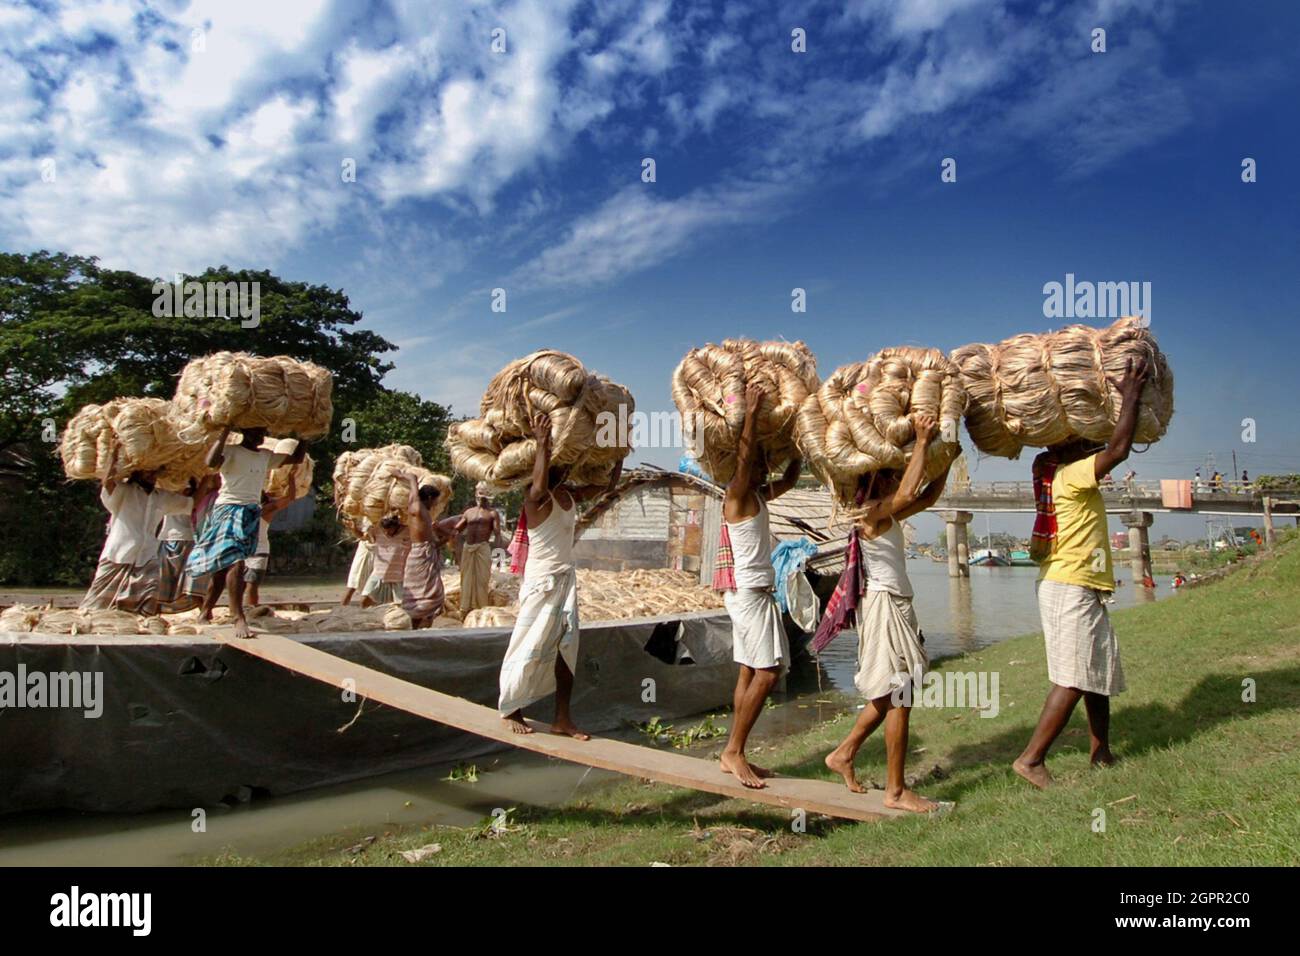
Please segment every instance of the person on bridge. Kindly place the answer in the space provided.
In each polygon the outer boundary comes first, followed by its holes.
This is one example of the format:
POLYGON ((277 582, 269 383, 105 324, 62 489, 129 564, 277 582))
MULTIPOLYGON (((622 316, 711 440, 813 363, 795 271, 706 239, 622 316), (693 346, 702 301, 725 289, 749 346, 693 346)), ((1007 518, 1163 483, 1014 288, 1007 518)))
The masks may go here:
POLYGON ((867 701, 846 738, 825 759, 826 767, 840 774, 851 792, 866 792, 854 774, 854 759, 869 735, 883 723, 886 754, 886 781, 884 802, 887 807, 921 813, 935 811, 939 805, 907 789, 905 772, 912 695, 919 692, 929 662, 912 600, 913 591, 907 571, 902 521, 931 507, 942 494, 948 471, 927 484, 924 477, 927 451, 940 426, 932 416, 918 414, 915 418, 915 440, 911 456, 902 475, 892 469, 860 477, 855 528, 867 585, 855 613, 859 635, 858 664, 854 685, 867 701))
POLYGON ((1034 460, 1033 471, 1037 514, 1031 539, 1031 556, 1041 565, 1037 590, 1051 689, 1030 742, 1013 764, 1015 772, 1041 789, 1052 783, 1044 760, 1050 747, 1067 724, 1080 698, 1084 699, 1089 728, 1091 764, 1103 768, 1115 762, 1109 746, 1109 698, 1125 689, 1119 646, 1104 603, 1115 588, 1105 504, 1099 490, 1099 480, 1128 457, 1137 423, 1139 401, 1148 370, 1144 360, 1130 361, 1117 387, 1123 403, 1110 443, 1100 448, 1081 438, 1046 450, 1034 460))

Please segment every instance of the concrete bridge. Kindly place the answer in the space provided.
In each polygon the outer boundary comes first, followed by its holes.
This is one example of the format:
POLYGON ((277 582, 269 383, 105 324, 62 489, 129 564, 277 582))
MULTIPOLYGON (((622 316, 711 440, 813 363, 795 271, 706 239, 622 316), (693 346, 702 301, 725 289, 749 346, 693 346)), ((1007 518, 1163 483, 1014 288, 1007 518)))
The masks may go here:
MULTIPOLYGON (((1191 508, 1172 507, 1165 504, 1159 480, 1116 481, 1102 484, 1102 494, 1108 513, 1120 514, 1124 525, 1128 528, 1135 580, 1140 581, 1150 577, 1149 529, 1157 513, 1221 516, 1254 516, 1263 517, 1265 544, 1274 543, 1274 517, 1292 517, 1300 526, 1300 486, 1259 489, 1252 483, 1225 481, 1214 484, 1203 480, 1193 484, 1191 508)), ((969 576, 968 525, 975 513, 1033 513, 1035 509, 1032 481, 969 482, 952 484, 933 507, 946 522, 949 574, 954 577, 969 576)))

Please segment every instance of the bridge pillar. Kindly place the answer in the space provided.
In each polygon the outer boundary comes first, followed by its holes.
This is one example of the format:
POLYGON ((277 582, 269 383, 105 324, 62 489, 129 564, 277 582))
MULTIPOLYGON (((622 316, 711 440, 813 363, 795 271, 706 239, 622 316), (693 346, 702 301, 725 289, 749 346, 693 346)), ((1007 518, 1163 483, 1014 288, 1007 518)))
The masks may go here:
POLYGON ((969 554, 967 526, 973 518, 973 513, 964 511, 949 511, 938 513, 946 522, 946 536, 948 559, 948 571, 950 578, 969 577, 969 554))
POLYGON ((1154 587, 1152 571, 1148 530, 1153 522, 1153 516, 1149 512, 1133 511, 1123 516, 1123 522, 1128 529, 1131 556, 1130 563, 1135 586, 1154 587))
MULTIPOLYGON (((1272 547, 1275 543, 1275 531, 1272 516, 1272 498, 1265 494, 1262 498, 1264 533, 1264 542, 1266 547, 1272 547)), ((1297 525, 1300 525, 1300 516, 1297 516, 1297 525)))

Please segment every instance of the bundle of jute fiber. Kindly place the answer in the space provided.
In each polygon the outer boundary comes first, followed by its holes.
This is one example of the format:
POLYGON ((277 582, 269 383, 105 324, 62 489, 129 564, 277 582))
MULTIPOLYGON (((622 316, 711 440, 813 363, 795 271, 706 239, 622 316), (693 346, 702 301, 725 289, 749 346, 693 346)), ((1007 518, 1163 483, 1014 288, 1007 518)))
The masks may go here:
POLYGON ((1150 373, 1141 396, 1135 442, 1152 443, 1163 437, 1174 410, 1173 374, 1154 337, 1139 317, 1124 317, 1104 329, 1074 324, 1055 332, 1017 335, 996 345, 972 344, 954 350, 950 356, 960 369, 962 381, 970 399, 966 417, 967 428, 976 447, 985 454, 1016 459, 1025 445, 1047 447, 1078 438, 1104 442, 1111 438, 1122 404, 1116 385, 1130 359, 1144 358, 1150 373))
POLYGON ((853 509, 860 476, 886 469, 903 469, 909 460, 915 437, 914 416, 925 413, 938 421, 941 430, 929 447, 926 458, 926 474, 929 479, 940 475, 961 451, 956 437, 966 400, 956 365, 936 349, 897 347, 881 350, 866 361, 840 367, 803 404, 798 417, 798 445, 811 470, 831 490, 839 507, 853 509))
MULTIPOLYGON (((283 497, 288 495, 292 483, 295 500, 301 498, 312 492, 315 462, 310 455, 306 455, 301 462, 294 464, 283 464, 269 470, 263 490, 273 497, 283 497)), ((275 441, 269 439, 261 445, 276 454, 291 455, 296 451, 297 441, 293 439, 282 439, 275 441)))
POLYGON ((410 492, 407 476, 413 474, 419 487, 431 486, 440 491, 431 513, 435 520, 444 513, 450 502, 452 484, 450 479, 423 467, 418 452, 408 446, 395 445, 344 453, 337 460, 334 475, 334 493, 336 509, 356 528, 363 517, 377 525, 385 516, 394 515, 401 523, 406 523, 410 492))
POLYGON ((796 418, 802 403, 819 385, 815 358, 803 342, 760 342, 744 339, 728 339, 720 345, 710 344, 689 351, 672 374, 673 399, 682 417, 682 429, 687 446, 694 449, 702 468, 717 482, 726 483, 733 477, 745 414, 745 391, 749 385, 758 385, 766 393, 758 411, 757 436, 768 471, 778 470, 798 455, 795 440, 796 418))
POLYGON ((60 451, 67 477, 77 479, 123 478, 135 471, 157 471, 159 486, 176 491, 206 471, 207 445, 201 441, 188 441, 181 435, 184 425, 172 403, 161 398, 117 398, 103 405, 87 404, 70 420, 62 436, 60 451))
POLYGON ((283 356, 256 356, 245 353, 220 352, 190 361, 181 372, 174 401, 194 432, 214 431, 228 425, 234 428, 264 428, 277 437, 293 433, 300 437, 313 438, 324 435, 329 429, 332 418, 332 376, 329 371, 312 363, 283 356))
POLYGON ((551 464, 568 469, 568 480, 575 484, 600 484, 606 482, 615 464, 630 453, 630 420, 636 406, 628 389, 586 369, 573 355, 553 350, 542 350, 510 363, 491 380, 481 402, 480 417, 452 424, 445 442, 455 471, 475 481, 484 481, 501 491, 527 482, 537 453, 531 420, 537 413, 546 412, 551 422, 551 464))
POLYGON ((508 628, 514 625, 516 618, 516 614, 499 607, 485 607, 472 610, 465 615, 462 626, 468 628, 483 628, 487 627, 500 628, 508 628))

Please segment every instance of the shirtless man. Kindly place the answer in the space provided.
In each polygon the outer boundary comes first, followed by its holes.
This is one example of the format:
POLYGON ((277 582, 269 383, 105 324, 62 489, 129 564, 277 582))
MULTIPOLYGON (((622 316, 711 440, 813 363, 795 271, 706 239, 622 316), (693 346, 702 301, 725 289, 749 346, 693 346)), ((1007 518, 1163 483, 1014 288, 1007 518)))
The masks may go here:
POLYGON ((491 506, 489 485, 480 481, 476 487, 476 503, 461 515, 460 549, 459 562, 461 572, 460 608, 466 612, 489 605, 492 563, 491 555, 493 543, 499 540, 501 533, 499 513, 491 506))
POLYGON ((430 509, 436 504, 440 491, 431 485, 419 486, 414 475, 407 472, 409 492, 407 516, 410 545, 406 560, 403 581, 402 605, 412 619, 414 629, 425 627, 443 611, 445 593, 441 577, 442 549, 463 527, 464 517, 450 517, 434 523, 430 509))

